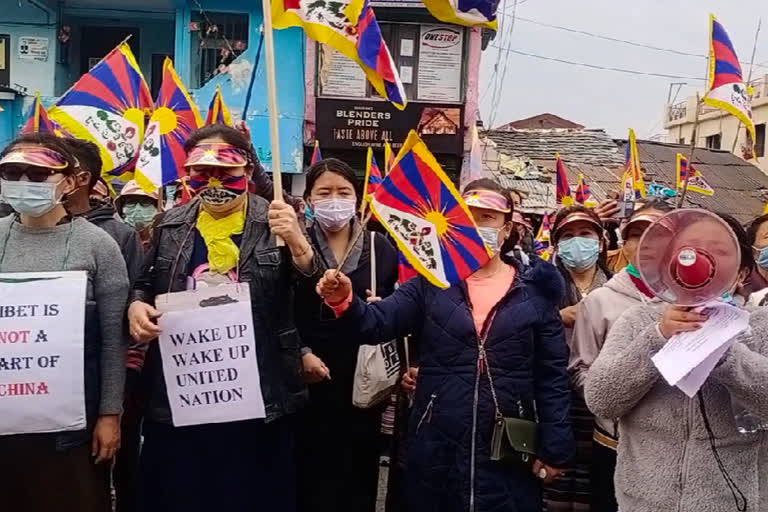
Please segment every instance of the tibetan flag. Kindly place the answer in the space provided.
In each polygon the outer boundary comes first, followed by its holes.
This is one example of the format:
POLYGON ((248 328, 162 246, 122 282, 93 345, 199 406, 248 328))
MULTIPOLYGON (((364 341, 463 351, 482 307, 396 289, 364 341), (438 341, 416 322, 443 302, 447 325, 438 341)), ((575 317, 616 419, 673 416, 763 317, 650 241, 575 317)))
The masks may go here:
POLYGON ((592 199, 591 190, 582 173, 579 174, 579 179, 575 195, 575 201, 580 204, 584 205, 588 207, 592 207, 596 206, 596 202, 592 199))
POLYGON ((465 279, 490 260, 490 254, 480 235, 470 212, 450 178, 446 175, 417 133, 412 130, 401 149, 391 172, 370 200, 370 207, 376 217, 392 236, 409 263, 432 284, 441 288, 446 288, 465 279))
POLYGON ((163 77, 154 112, 149 122, 136 166, 135 179, 145 191, 152 192, 158 188, 179 179, 185 174, 183 165, 186 159, 186 154, 183 145, 191 132, 201 127, 203 123, 198 109, 176 73, 170 58, 166 58, 163 68, 163 77))
POLYGON ((402 252, 398 252, 398 283, 403 284, 408 281, 414 277, 418 276, 418 273, 409 262, 402 252))
POLYGON ((752 118, 751 96, 744 81, 740 64, 732 43, 726 31, 714 15, 710 14, 710 22, 709 71, 707 91, 703 99, 704 103, 723 110, 735 116, 745 125, 752 138, 753 144, 756 139, 755 127, 752 118))
POLYGON ((52 133, 60 137, 66 135, 59 125, 50 119, 46 110, 42 105, 39 91, 36 93, 32 111, 27 121, 21 131, 22 134, 33 133, 52 133))
POLYGON ((625 162, 623 183, 625 180, 626 176, 630 176, 632 180, 632 187, 633 193, 632 198, 628 197, 626 186, 624 189, 624 201, 631 201, 637 200, 646 196, 646 189, 643 175, 640 164, 639 152, 638 152, 634 130, 630 129, 629 134, 629 138, 625 153, 625 162))
POLYGON ((384 146, 385 154, 385 176, 388 175, 393 165, 395 156, 392 150, 392 148, 388 140, 385 140, 384 146))
POLYGON ((102 173, 107 180, 132 171, 143 140, 145 120, 152 112, 153 106, 150 91, 128 44, 123 43, 113 50, 77 82, 49 111, 49 116, 74 137, 91 141, 99 147, 103 163, 102 173))
POLYGON ((478 26, 488 28, 492 30, 498 30, 498 25, 496 13, 499 4, 499 0, 423 0, 424 4, 432 15, 439 20, 444 22, 468 26, 478 26))
POLYGON ((549 214, 545 212, 542 218, 542 222, 535 240, 540 243, 548 245, 550 241, 551 229, 549 214))
POLYGON ((367 202, 373 196, 382 184, 383 178, 381 171, 374 157, 372 148, 369 146, 367 156, 366 172, 363 189, 364 194, 363 197, 367 202))
POLYGON ((231 114, 229 110, 224 102, 220 86, 217 86, 215 94, 209 106, 207 116, 206 125, 221 124, 232 127, 234 125, 231 114))
POLYGON ((714 195, 714 190, 706 181, 700 172, 694 166, 690 165, 688 160, 684 155, 677 153, 677 189, 682 191, 686 177, 690 171, 692 173, 688 178, 688 190, 697 192, 706 195, 714 195))
POLYGON ((565 206, 569 206, 573 204, 573 199, 564 164, 558 152, 556 155, 556 202, 565 206))
POLYGON ((311 160, 311 165, 313 165, 319 161, 322 160, 322 157, 319 145, 319 141, 316 140, 315 143, 313 152, 311 160))
POLYGON ((273 22, 276 29, 283 29, 291 27, 302 27, 311 39, 330 46, 359 65, 378 94, 393 103, 398 109, 403 110, 407 103, 404 89, 397 68, 383 39, 380 28, 368 0, 342 0, 335 2, 306 2, 299 0, 273 0, 272 5, 273 22))

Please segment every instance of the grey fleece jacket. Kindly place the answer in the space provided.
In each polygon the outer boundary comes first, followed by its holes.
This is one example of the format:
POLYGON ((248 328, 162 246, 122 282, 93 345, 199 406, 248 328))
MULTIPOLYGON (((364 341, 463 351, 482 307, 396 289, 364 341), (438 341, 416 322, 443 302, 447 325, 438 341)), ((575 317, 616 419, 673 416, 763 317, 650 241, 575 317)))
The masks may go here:
POLYGON ((83 218, 74 218, 72 222, 50 228, 32 229, 22 225, 11 215, 0 220, 0 272, 86 271, 88 275, 87 301, 97 303, 102 342, 101 353, 101 396, 99 410, 100 415, 121 414, 125 379, 125 343, 122 329, 129 288, 126 266, 117 244, 106 232, 93 225, 83 218))
MULTIPOLYGON (((676 388, 669 386, 653 365, 651 358, 666 342, 656 327, 665 305, 655 302, 631 308, 615 323, 600 354, 587 375, 585 390, 587 404, 593 413, 603 418, 618 418, 620 438, 615 480, 618 503, 621 512, 731 512, 737 510, 734 499, 716 464, 697 398, 691 399, 676 388)), ((748 512, 766 512, 768 504, 760 501, 760 495, 767 494, 759 485, 765 482, 766 463, 760 460, 766 433, 742 434, 738 432, 733 415, 731 399, 735 399, 759 416, 768 417, 768 308, 751 314, 751 332, 742 333, 702 388, 708 418, 715 436, 717 449, 726 470, 746 497, 748 512)))

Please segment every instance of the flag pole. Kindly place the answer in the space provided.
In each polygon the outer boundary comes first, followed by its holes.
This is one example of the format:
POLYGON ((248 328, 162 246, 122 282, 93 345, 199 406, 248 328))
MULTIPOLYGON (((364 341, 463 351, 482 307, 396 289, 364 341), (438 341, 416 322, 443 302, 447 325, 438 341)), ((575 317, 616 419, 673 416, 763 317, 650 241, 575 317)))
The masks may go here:
POLYGON ((683 207, 685 198, 687 194, 689 179, 692 173, 693 161, 693 157, 695 152, 700 109, 700 100, 698 90, 696 96, 696 107, 695 118, 692 131, 691 144, 689 153, 687 173, 683 184, 683 188, 677 203, 677 208, 683 207))
MULTIPOLYGON (((754 62, 759 35, 761 28, 761 23, 763 19, 759 18, 758 25, 756 30, 754 42, 750 62, 750 66, 747 79, 746 86, 750 88, 750 84, 753 72, 754 62)), ((739 135, 742 124, 741 120, 738 120, 737 128, 732 147, 731 154, 735 152, 736 147, 739 137, 739 135)), ((750 104, 751 102, 751 95, 750 96, 750 104)))
MULTIPOLYGON (((271 0, 262 0, 264 41, 266 62, 266 73, 268 96, 272 161, 272 175, 274 195, 274 200, 283 201, 283 194, 280 155, 278 106, 276 80, 273 27, 272 23, 271 0)), ((276 246, 284 246, 284 241, 278 237, 276 241, 276 246)))

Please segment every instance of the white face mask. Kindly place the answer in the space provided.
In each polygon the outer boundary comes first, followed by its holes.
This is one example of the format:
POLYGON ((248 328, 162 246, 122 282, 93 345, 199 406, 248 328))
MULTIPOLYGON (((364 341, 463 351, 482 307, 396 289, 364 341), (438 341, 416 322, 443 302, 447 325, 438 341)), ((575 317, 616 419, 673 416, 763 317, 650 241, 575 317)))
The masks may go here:
POLYGON ((482 238, 485 243, 490 249, 493 254, 498 253, 500 244, 499 243, 499 235, 503 228, 483 227, 478 227, 478 230, 482 238))
POLYGON ((356 203, 356 199, 334 198, 313 201, 312 209, 314 213, 315 220, 327 231, 332 232, 338 232, 346 226, 355 215, 356 203))
POLYGON ((34 217, 41 217, 56 207, 61 201, 57 194, 58 186, 61 182, 42 182, 40 183, 28 181, 9 181, 3 180, 0 184, 0 189, 2 200, 11 206, 16 212, 34 217))

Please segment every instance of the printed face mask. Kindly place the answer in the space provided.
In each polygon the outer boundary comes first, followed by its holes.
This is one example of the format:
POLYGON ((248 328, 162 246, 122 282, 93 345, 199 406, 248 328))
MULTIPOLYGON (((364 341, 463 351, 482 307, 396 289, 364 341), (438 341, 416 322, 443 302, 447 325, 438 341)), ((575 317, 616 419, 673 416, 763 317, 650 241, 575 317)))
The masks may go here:
POLYGON ((499 250, 499 234, 503 228, 483 227, 478 227, 478 230, 482 238, 485 243, 490 249, 493 254, 496 254, 499 250))
POLYGON ((43 182, 39 183, 27 181, 11 181, 3 180, 0 184, 0 191, 2 200, 11 206, 16 212, 34 217, 40 217, 49 212, 61 202, 57 194, 57 189, 60 182, 43 182))
POLYGON ((133 204, 128 204, 123 207, 123 215, 125 223, 137 230, 142 230, 152 222, 157 212, 157 208, 153 205, 143 205, 139 203, 131 203, 133 204))
POLYGON ((207 175, 200 175, 202 176, 190 177, 189 183, 190 187, 195 194, 199 195, 202 201, 210 205, 217 206, 223 205, 236 199, 247 191, 247 179, 245 175, 239 176, 230 176, 226 175, 220 178, 207 175))
POLYGON ((356 203, 355 199, 335 198, 317 200, 313 202, 313 210, 315 219, 326 231, 333 232, 337 232, 344 228, 350 221, 354 217, 356 208, 356 203))
POLYGON ((600 247, 600 242, 595 239, 580 237, 575 237, 558 243, 558 256, 566 267, 579 272, 586 270, 595 264, 598 260, 600 247))

